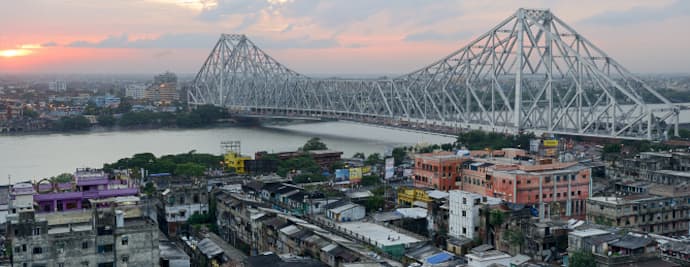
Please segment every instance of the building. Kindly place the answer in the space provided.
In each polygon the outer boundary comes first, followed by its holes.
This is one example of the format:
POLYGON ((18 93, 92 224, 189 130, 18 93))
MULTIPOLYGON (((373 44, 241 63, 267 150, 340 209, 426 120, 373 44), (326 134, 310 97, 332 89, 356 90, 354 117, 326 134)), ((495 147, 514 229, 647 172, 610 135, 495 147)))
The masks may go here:
POLYGON ((136 100, 143 99, 146 97, 146 86, 142 84, 130 84, 125 87, 125 97, 128 97, 136 100))
POLYGON ((480 214, 481 204, 494 205, 499 204, 503 201, 501 199, 483 196, 478 194, 459 190, 450 190, 449 207, 449 219, 448 223, 449 227, 449 235, 456 238, 463 237, 471 239, 480 238, 480 214))
POLYGON ((19 183, 12 186, 10 190, 9 214, 16 214, 20 212, 33 211, 34 209, 34 195, 36 192, 32 184, 27 182, 28 183, 19 183))
POLYGON ((90 208, 92 203, 91 200, 97 200, 118 197, 136 196, 139 192, 137 185, 128 177, 123 175, 115 176, 110 176, 101 170, 97 169, 81 168, 76 170, 72 181, 64 183, 59 183, 51 182, 45 179, 38 182, 34 185, 36 194, 33 195, 33 202, 37 204, 36 212, 50 212, 74 210, 80 210, 84 208, 90 208))
POLYGON ((460 177, 460 170, 459 166, 465 161, 470 159, 464 155, 458 155, 452 152, 439 152, 435 153, 416 154, 414 158, 415 164, 413 172, 414 182, 415 187, 431 188, 446 191, 460 188, 459 187, 460 177))
POLYGON ((156 177, 153 181, 157 188, 159 201, 156 206, 157 214, 157 218, 160 230, 168 236, 173 237, 183 230, 180 228, 185 225, 190 216, 197 214, 206 214, 209 210, 207 186, 206 180, 201 178, 173 177, 156 177))
POLYGON ((475 159, 463 163, 462 168, 461 190, 477 193, 481 195, 499 198, 505 201, 530 206, 538 210, 539 218, 585 217, 586 200, 590 194, 591 182, 591 169, 584 165, 574 162, 563 163, 546 161, 524 161, 518 157, 486 160, 475 159))
POLYGON ((90 200, 93 208, 76 211, 37 213, 33 211, 26 211, 10 215, 8 219, 8 237, 11 241, 12 259, 15 266, 43 266, 52 267, 75 266, 158 266, 159 255, 158 230, 154 222, 144 215, 143 208, 138 202, 138 198, 114 198, 107 200, 90 200), (94 208, 102 204, 109 208, 94 208))
POLYGON ((226 167, 232 169, 235 173, 239 174, 243 174, 247 173, 247 169, 245 168, 246 164, 246 162, 251 160, 251 157, 243 156, 240 154, 236 152, 232 151, 228 151, 224 156, 224 163, 226 167))
POLYGON ((341 222, 356 221, 360 220, 364 218, 366 213, 364 206, 357 204, 352 203, 348 203, 343 205, 326 210, 326 217, 334 221, 341 222))
POLYGON ((50 91, 61 92, 63 92, 67 90, 67 85, 66 81, 62 80, 56 80, 48 83, 48 87, 50 91))
MULTIPOLYGON (((609 196, 593 197, 587 200, 587 220, 599 224, 625 228, 632 230, 663 235, 687 235, 690 228, 690 204, 688 204, 687 198, 690 194, 674 192, 673 189, 678 187, 667 186, 662 188, 656 187, 650 188, 650 194, 637 194, 625 196, 609 196), (665 191, 662 189, 667 189, 672 192, 665 191)), ((687 191, 687 185, 681 185, 680 188, 684 186, 687 191)))
POLYGON ((468 262, 467 265, 469 267, 483 267, 496 266, 497 263, 500 266, 511 266, 510 263, 512 258, 509 254, 496 250, 487 250, 489 251, 474 252, 466 254, 465 256, 468 262))
POLYGON ((367 222, 349 222, 347 223, 341 223, 337 224, 336 229, 342 233, 376 247, 384 253, 389 255, 395 259, 401 259, 404 255, 405 249, 425 242, 426 240, 414 236, 410 233, 404 233, 399 230, 389 228, 378 224, 367 222))
POLYGON ((160 84, 156 84, 149 86, 145 92, 145 98, 149 100, 154 102, 167 103, 171 103, 174 101, 179 100, 179 95, 177 91, 177 83, 162 83, 160 84))
POLYGON ((92 96, 91 101, 98 107, 117 107, 121 104, 121 99, 119 97, 108 94, 101 96, 92 96))

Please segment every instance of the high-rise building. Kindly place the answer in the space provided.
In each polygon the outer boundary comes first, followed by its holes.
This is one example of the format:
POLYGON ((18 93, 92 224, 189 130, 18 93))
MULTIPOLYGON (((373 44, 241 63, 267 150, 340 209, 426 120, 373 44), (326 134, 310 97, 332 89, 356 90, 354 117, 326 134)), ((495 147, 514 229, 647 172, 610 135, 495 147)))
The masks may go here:
POLYGON ((162 74, 154 76, 154 82, 145 92, 145 98, 151 101, 165 103, 170 103, 174 101, 179 100, 179 95, 177 91, 177 76, 173 73, 167 72, 162 74))
POLYGON ((499 204, 503 201, 497 198, 489 197, 474 193, 458 190, 449 191, 449 215, 448 219, 449 231, 449 235, 456 238, 463 237, 471 239, 479 238, 480 214, 480 209, 482 204, 493 205, 499 204))
POLYGON ((57 81, 49 82, 48 87, 49 85, 49 90, 58 92, 62 92, 66 91, 67 87, 66 82, 63 80, 55 80, 57 81))
POLYGON ((125 96, 134 99, 141 99, 145 98, 146 94, 146 86, 141 84, 130 84, 126 86, 125 91, 125 96))

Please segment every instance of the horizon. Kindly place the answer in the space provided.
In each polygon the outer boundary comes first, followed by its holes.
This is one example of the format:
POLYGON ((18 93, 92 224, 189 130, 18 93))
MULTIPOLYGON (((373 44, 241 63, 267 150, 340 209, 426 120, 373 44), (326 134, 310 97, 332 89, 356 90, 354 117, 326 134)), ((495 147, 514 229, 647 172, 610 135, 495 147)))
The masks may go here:
MULTIPOLYGON (((297 72, 312 76, 337 76, 344 77, 406 74, 459 50, 523 6, 533 6, 535 1, 515 1, 501 5, 479 1, 457 1, 447 0, 429 3, 412 0, 372 4, 366 1, 337 1, 321 2, 303 0, 232 1, 222 0, 208 1, 150 0, 135 2, 97 3, 59 3, 44 0, 29 3, 19 2, 5 3, 6 9, 17 11, 0 17, 2 24, 17 26, 0 29, 0 74, 148 74, 168 71, 196 74, 222 33, 242 33, 278 61, 297 72), (62 29, 54 33, 50 28, 62 29)), ((686 53, 690 37, 682 26, 690 23, 690 1, 608 1, 604 3, 589 0, 576 3, 565 1, 538 1, 539 9, 547 9, 635 74, 690 74, 690 54, 686 53), (675 40, 666 43, 658 40, 675 40)))

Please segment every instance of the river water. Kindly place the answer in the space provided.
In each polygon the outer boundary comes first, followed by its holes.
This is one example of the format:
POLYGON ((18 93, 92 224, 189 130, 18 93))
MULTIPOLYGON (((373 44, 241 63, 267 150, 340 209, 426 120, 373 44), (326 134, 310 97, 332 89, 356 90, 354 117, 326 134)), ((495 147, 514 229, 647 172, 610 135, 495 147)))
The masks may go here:
POLYGON ((220 141, 240 140, 243 154, 253 155, 257 151, 281 152, 294 150, 301 146, 311 137, 319 137, 332 149, 343 151, 345 157, 351 157, 355 152, 374 153, 383 153, 389 147, 422 143, 445 143, 454 142, 453 138, 429 134, 377 127, 346 122, 325 122, 319 123, 220 128, 187 130, 183 129, 95 132, 68 134, 53 134, 10 136, 0 136, 0 184, 6 184, 10 175, 12 182, 41 179, 65 172, 72 172, 79 167, 102 167, 103 163, 113 162, 121 158, 131 156, 136 153, 151 152, 158 155, 185 153, 194 150, 201 153, 220 154, 220 141))

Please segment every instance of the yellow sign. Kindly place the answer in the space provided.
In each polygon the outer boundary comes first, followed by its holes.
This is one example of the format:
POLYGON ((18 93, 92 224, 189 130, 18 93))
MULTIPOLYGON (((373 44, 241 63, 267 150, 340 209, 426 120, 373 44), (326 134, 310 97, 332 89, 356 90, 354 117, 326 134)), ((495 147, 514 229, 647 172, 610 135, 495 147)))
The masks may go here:
POLYGON ((350 183, 358 183, 361 181, 362 177, 362 169, 360 168, 350 168, 349 171, 349 177, 350 183))
POLYGON ((363 167, 362 168, 362 173, 365 174, 370 174, 371 172, 371 166, 365 166, 363 167))
POLYGON ((558 140, 544 140, 543 143, 544 146, 547 147, 554 147, 558 146, 558 140))

